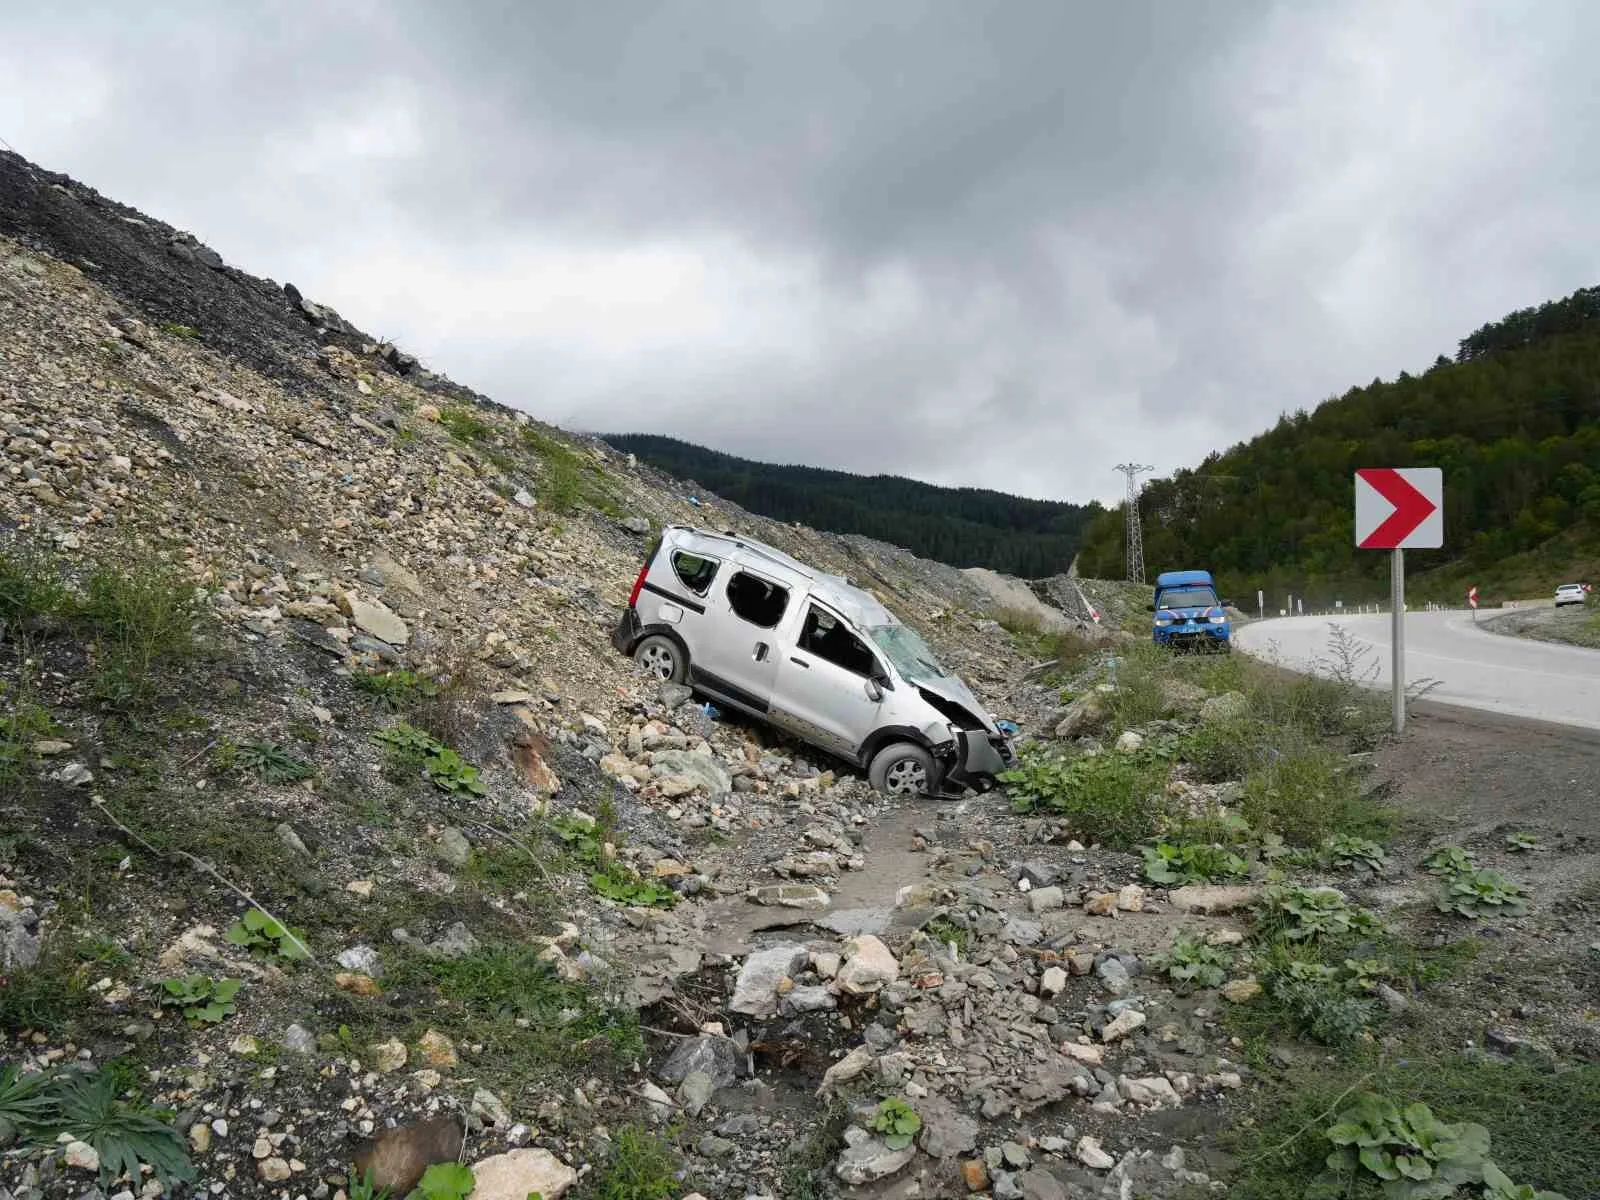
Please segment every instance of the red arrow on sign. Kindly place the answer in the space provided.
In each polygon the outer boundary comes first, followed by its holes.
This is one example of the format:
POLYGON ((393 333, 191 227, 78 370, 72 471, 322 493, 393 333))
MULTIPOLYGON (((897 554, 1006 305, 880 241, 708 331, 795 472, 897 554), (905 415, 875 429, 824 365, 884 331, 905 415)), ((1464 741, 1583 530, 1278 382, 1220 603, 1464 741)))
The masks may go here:
POLYGON ((1419 491, 1396 470, 1391 468, 1358 469, 1356 474, 1393 506, 1394 511, 1358 544, 1360 548, 1393 549, 1399 545, 1437 510, 1435 503, 1419 491))

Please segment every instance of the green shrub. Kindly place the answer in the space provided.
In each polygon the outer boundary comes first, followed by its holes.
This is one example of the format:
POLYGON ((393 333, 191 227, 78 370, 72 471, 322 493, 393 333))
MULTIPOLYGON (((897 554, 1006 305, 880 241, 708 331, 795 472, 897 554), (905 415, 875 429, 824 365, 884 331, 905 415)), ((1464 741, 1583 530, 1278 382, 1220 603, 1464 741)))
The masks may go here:
POLYGON ((1472 856, 1460 847, 1446 846, 1434 851, 1424 858, 1423 865, 1431 874, 1442 876, 1452 876, 1464 873, 1470 873, 1476 870, 1476 864, 1472 856))
POLYGON ((1357 784, 1342 757, 1319 745, 1303 744, 1282 750, 1271 762, 1246 776, 1239 809, 1253 828, 1275 831, 1291 844, 1315 846, 1338 834, 1368 835, 1385 831, 1392 815, 1376 803, 1361 796, 1357 784))
POLYGON ((998 776, 1009 791, 1016 812, 1050 812, 1068 819, 1076 836, 1114 848, 1129 848, 1161 831, 1168 818, 1171 804, 1163 791, 1169 771, 1169 763, 1160 755, 1148 751, 1067 758, 1032 745, 1023 749, 1017 767, 998 776))
POLYGON ((1151 882, 1167 886, 1244 877, 1248 872, 1248 865, 1244 859, 1226 847, 1214 844, 1192 844, 1174 845, 1164 842, 1143 848, 1143 872, 1151 882))
POLYGON ((1280 1006, 1289 1024, 1319 1041, 1329 1045, 1339 1045, 1353 1041, 1367 1031, 1379 1014, 1379 1006, 1373 1001, 1352 993, 1341 978, 1338 969, 1320 963, 1292 960, 1264 971, 1262 981, 1264 989, 1280 1006))
POLYGON ((618 1128, 612 1136, 608 1153, 596 1169, 592 1190, 599 1200, 671 1200, 680 1191, 676 1175, 678 1162, 670 1146, 656 1134, 637 1124, 627 1124, 618 1128))
POLYGON ((233 765, 255 775, 263 782, 269 784, 279 784, 300 781, 311 777, 316 773, 310 765, 293 757, 276 743, 242 743, 235 747, 232 756, 233 765))
POLYGON ((1257 932, 1272 941, 1314 943, 1341 939, 1353 934, 1366 936, 1381 933, 1381 924, 1372 913, 1349 905, 1343 896, 1334 888, 1315 888, 1298 885, 1280 885, 1266 889, 1256 908, 1257 932))
POLYGON ((1323 1134, 1336 1148, 1327 1158, 1327 1170, 1313 1185, 1319 1195, 1342 1196, 1353 1176, 1362 1175, 1382 1179, 1384 1195, 1392 1200, 1418 1200, 1454 1196, 1462 1187, 1483 1182, 1483 1170, 1489 1159, 1489 1131, 1474 1121, 1463 1121, 1450 1126, 1437 1118, 1426 1104, 1409 1104, 1402 1110, 1385 1097, 1368 1092, 1339 1114, 1338 1121, 1323 1134))
POLYGON ((440 410, 439 423, 452 437, 464 442, 476 442, 486 440, 494 431, 494 426, 480 417, 472 408, 465 406, 453 406, 440 410))
POLYGON ((891 1150, 902 1149, 910 1144, 922 1125, 922 1121, 909 1103, 899 1096, 892 1096, 883 1100, 876 1108, 870 1120, 870 1128, 881 1135, 884 1142, 891 1150))
POLYGON ((309 957, 304 931, 288 929, 259 908, 252 908, 230 926, 224 937, 229 944, 248 949, 253 956, 275 956, 290 960, 301 960, 309 957))
POLYGON ((388 748, 394 773, 403 780, 419 770, 423 776, 441 790, 452 793, 463 791, 476 795, 485 795, 487 790, 481 781, 479 769, 466 762, 459 754, 423 730, 403 722, 373 734, 373 740, 388 748))
POLYGON ((1453 912, 1470 919, 1488 915, 1507 917, 1522 917, 1527 913, 1527 895, 1525 890, 1491 867, 1448 876, 1442 881, 1436 905, 1440 912, 1453 912))
POLYGON ((384 671, 361 672, 353 676, 352 681, 356 688, 373 696, 391 711, 400 711, 437 696, 439 689, 432 681, 407 669, 398 668, 384 671))
POLYGON ((1226 980, 1232 957, 1226 951, 1188 933, 1178 933, 1169 949, 1155 955, 1155 965, 1182 989, 1192 985, 1204 988, 1220 987, 1226 980))
POLYGON ((172 1112, 151 1110, 137 1100, 128 1103, 118 1098, 116 1074, 106 1067, 91 1074, 76 1070, 61 1071, 47 1085, 55 1100, 56 1112, 44 1135, 60 1131, 91 1146, 99 1155, 99 1182, 104 1189, 123 1176, 134 1181, 141 1180, 141 1165, 149 1167, 157 1179, 168 1185, 192 1182, 196 1175, 188 1159, 184 1141, 171 1126, 172 1112))
POLYGON ((218 1023, 237 1010, 233 1000, 242 985, 242 981, 235 979, 214 980, 202 974, 192 974, 187 976, 169 979, 163 982, 159 999, 161 1006, 179 1008, 186 1020, 197 1023, 218 1023))

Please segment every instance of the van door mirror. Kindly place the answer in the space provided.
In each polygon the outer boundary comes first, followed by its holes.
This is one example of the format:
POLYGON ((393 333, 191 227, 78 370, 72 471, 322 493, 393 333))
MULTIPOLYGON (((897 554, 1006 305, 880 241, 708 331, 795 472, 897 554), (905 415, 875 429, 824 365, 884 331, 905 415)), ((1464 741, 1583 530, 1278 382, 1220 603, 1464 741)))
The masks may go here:
POLYGON ((1150 603, 1145 606, 1147 611, 1153 612, 1156 611, 1156 607, 1154 603, 1150 603))
POLYGON ((883 698, 884 692, 877 679, 873 678, 869 678, 865 681, 864 690, 869 700, 875 703, 880 702, 883 698))

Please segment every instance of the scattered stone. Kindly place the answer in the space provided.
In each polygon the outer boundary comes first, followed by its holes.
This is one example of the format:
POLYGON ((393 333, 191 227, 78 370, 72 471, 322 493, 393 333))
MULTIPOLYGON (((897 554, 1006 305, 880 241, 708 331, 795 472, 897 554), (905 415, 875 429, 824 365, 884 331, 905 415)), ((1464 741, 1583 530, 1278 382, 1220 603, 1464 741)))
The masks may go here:
POLYGON ((750 892, 750 897, 755 903, 766 906, 776 906, 799 909, 819 910, 828 908, 830 901, 829 893, 814 885, 794 884, 780 884, 760 887, 750 892))
POLYGON ((1124 1010, 1105 1026, 1101 1033, 1101 1040, 1107 1044, 1117 1041, 1145 1025, 1148 1018, 1144 1013, 1136 1009, 1129 1008, 1124 1010))
POLYGON ((88 785, 94 781, 94 774, 82 763, 74 762, 65 765, 51 775, 52 779, 70 787, 80 787, 88 785))
POLYGON ((285 1030, 282 1041, 283 1047, 291 1052, 304 1055, 310 1055, 316 1053, 317 1045, 315 1036, 308 1030, 297 1023, 293 1023, 285 1030))
POLYGON ((1094 916, 1116 916, 1118 904, 1118 893, 1112 892, 1105 893, 1093 893, 1084 900, 1084 907, 1086 914, 1094 916))
POLYGON ((1392 1014, 1398 1015, 1404 1013, 1409 1006, 1409 1000, 1402 994, 1386 983, 1379 982, 1377 989, 1378 995, 1392 1014))
POLYGON ((1156 1076, 1133 1079, 1124 1076, 1118 1079, 1118 1092, 1125 1101, 1151 1107, 1178 1107, 1182 1101, 1173 1085, 1166 1077, 1156 1076))
POLYGON ((449 865, 457 869, 464 868, 470 862, 472 854, 472 845, 461 830, 452 826, 445 829, 440 835, 436 845, 436 851, 439 857, 449 865))
POLYGON ((1067 972, 1058 966, 1052 966, 1045 969, 1041 976, 1040 983, 1040 992, 1048 997, 1054 997, 1060 993, 1066 988, 1068 980, 1067 972))
POLYGON ((1061 1047, 1062 1052, 1076 1061, 1091 1066, 1100 1066, 1104 1060, 1104 1051, 1102 1047, 1093 1045, 1074 1042, 1062 1042, 1061 1047))
POLYGON ((935 1158, 949 1159, 971 1152, 977 1145, 979 1126, 975 1119, 960 1112, 947 1101, 931 1098, 917 1106, 917 1111, 924 1124, 917 1143, 923 1152, 935 1158))
POLYGON ((191 1126, 188 1132, 190 1144, 196 1154, 203 1154, 209 1151, 212 1143, 213 1131, 209 1125, 201 1122, 191 1126))
POLYGON ((710 1101, 714 1094, 717 1086, 712 1077, 704 1071, 691 1071, 683 1080, 678 1090, 679 1098, 691 1115, 698 1115, 710 1101))
POLYGON ((1129 730, 1122 733, 1114 744, 1116 750, 1120 752, 1129 753, 1137 752, 1143 748, 1145 743, 1144 736, 1135 731, 1129 730))
POLYGON ((354 995, 370 998, 382 997, 382 989, 378 982, 370 976, 363 973, 353 972, 337 972, 334 980, 337 987, 354 995))
POLYGON ((456 922, 449 927, 442 937, 429 944, 428 949, 430 953, 438 957, 449 959, 458 959, 468 956, 477 950, 480 943, 463 922, 456 922))
POLYGON ((368 601, 350 595, 347 599, 350 618, 359 629, 391 646, 404 646, 410 639, 409 628, 404 620, 384 605, 375 601, 368 601))
POLYGON ((742 1056, 731 1038, 703 1035, 695 1038, 681 1040, 657 1073, 667 1083, 679 1084, 685 1081, 690 1074, 699 1073, 707 1075, 717 1087, 729 1086, 738 1080, 742 1056))
POLYGON ((512 1118, 503 1101, 494 1092, 480 1087, 473 1093, 470 1109, 471 1113, 486 1125, 499 1129, 509 1128, 513 1123, 512 1118))
POLYGON ((974 1193, 984 1191, 989 1185, 989 1178, 986 1163, 981 1159, 971 1159, 961 1162, 962 1179, 969 1192, 974 1193))
POLYGON ((90 1145, 84 1142, 73 1140, 66 1145, 64 1156, 65 1164, 69 1167, 90 1172, 98 1172, 100 1165, 98 1152, 90 1145))
POLYGON ((879 938, 871 934, 862 934, 846 941, 844 945, 844 961, 836 977, 839 988, 848 994, 857 995, 877 991, 896 980, 899 975, 899 964, 893 955, 879 938))
POLYGON ((281 1157, 274 1155, 258 1160, 257 1165, 257 1172, 263 1180, 270 1183, 277 1183, 287 1181, 292 1176, 292 1169, 288 1161, 281 1157))
POLYGON ((1026 880, 1031 888, 1052 886, 1059 881, 1062 872, 1055 865, 1036 860, 1029 860, 1022 863, 1019 868, 1020 880, 1026 880))
POLYGON ((1029 894, 1029 906, 1033 914, 1061 909, 1065 906, 1065 896, 1062 888, 1055 886, 1044 886, 1033 889, 1029 894))
POLYGON ((1145 889, 1138 884, 1129 884, 1120 889, 1117 895, 1117 908, 1122 911, 1129 912, 1140 912, 1143 908, 1145 889))
POLYGON ((1236 1004, 1247 1003, 1262 994, 1263 987, 1255 977, 1251 976, 1229 981, 1219 990, 1224 999, 1236 1004))
POLYGON ((408 1060, 408 1052, 405 1044, 396 1038, 389 1041, 372 1045, 369 1049, 372 1055, 375 1069, 384 1074, 395 1072, 405 1067, 408 1060))
POLYGON ((1169 900, 1179 911, 1203 914, 1215 914, 1230 913, 1249 907, 1258 899, 1262 891, 1260 887, 1248 885, 1187 885, 1169 893, 1169 900))
POLYGON ((341 952, 336 961, 348 970, 362 973, 377 978, 381 973, 381 963, 377 952, 372 946, 358 945, 341 952))
POLYGON ((286 822, 278 824, 275 828, 275 832, 280 841, 291 853, 301 857, 310 857, 310 852, 296 831, 286 822))
POLYGON ((862 1075, 875 1062, 875 1055, 868 1045, 860 1045, 851 1050, 846 1056, 828 1068, 825 1072, 817 1093, 818 1098, 826 1097, 836 1086, 850 1081, 862 1075))
POLYGON ((1120 996, 1126 994, 1132 987, 1131 977, 1126 967, 1120 958, 1107 956, 1096 966, 1096 974, 1106 988, 1114 995, 1120 996))
POLYGON ((1103 729, 1109 719, 1111 701, 1115 694, 1115 689, 1108 685, 1101 685, 1070 703, 1054 732, 1058 738, 1073 738, 1098 732, 1103 729))
POLYGON ((521 1148, 481 1160, 471 1165, 475 1183, 471 1200, 526 1200, 529 1195, 538 1195, 544 1200, 557 1200, 566 1194, 577 1181, 577 1172, 543 1148, 521 1148))
POLYGON ((746 1015, 762 1017, 776 1015, 778 1005, 777 990, 780 981, 798 972, 808 961, 809 953, 805 945, 787 944, 756 952, 747 957, 736 982, 733 997, 729 1004, 729 1011, 746 1015))
POLYGON ((1076 1156, 1083 1165, 1094 1170, 1110 1170, 1115 1164, 1116 1160, 1102 1149, 1099 1140, 1091 1136, 1085 1135, 1079 1141, 1075 1149, 1076 1156))
POLYGON ((1001 1147, 1001 1153, 1004 1164, 1014 1169, 1020 1169, 1031 1165, 1031 1158, 1026 1148, 1014 1141, 1005 1141, 1001 1147))
POLYGON ((1027 1171, 1018 1176, 1015 1182, 1022 1200, 1067 1200, 1068 1194, 1064 1186, 1055 1176, 1044 1170, 1035 1168, 1027 1171))
POLYGON ((458 1056, 454 1045, 449 1038, 435 1030, 429 1029, 420 1039, 417 1047, 422 1060, 427 1066, 439 1069, 449 1069, 458 1065, 458 1056))
POLYGON ((878 1138, 869 1137, 848 1147, 840 1156, 835 1166, 835 1175, 848 1185, 860 1185, 888 1178, 904 1168, 916 1155, 916 1147, 913 1143, 894 1151, 878 1138))

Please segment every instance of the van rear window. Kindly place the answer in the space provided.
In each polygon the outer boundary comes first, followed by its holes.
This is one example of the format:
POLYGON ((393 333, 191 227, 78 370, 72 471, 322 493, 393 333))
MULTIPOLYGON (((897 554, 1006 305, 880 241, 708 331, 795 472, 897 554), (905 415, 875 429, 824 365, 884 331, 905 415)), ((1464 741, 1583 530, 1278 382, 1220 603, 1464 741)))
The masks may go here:
POLYGON ((720 563, 716 560, 680 551, 672 555, 672 562, 675 573, 682 584, 697 595, 704 596, 710 588, 720 563))

